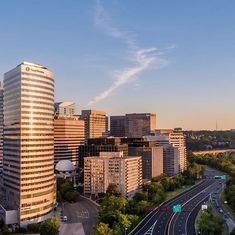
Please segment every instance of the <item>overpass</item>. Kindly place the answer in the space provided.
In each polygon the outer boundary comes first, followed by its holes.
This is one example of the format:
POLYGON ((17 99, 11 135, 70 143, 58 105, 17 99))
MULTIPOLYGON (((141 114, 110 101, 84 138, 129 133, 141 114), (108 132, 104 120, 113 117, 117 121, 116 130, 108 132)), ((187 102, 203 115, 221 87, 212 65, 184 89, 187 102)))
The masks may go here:
POLYGON ((233 153, 235 153, 235 149, 217 149, 213 150, 209 150, 201 151, 197 151, 191 152, 195 155, 202 155, 200 156, 207 155, 213 155, 224 154, 228 156, 232 154, 233 153))

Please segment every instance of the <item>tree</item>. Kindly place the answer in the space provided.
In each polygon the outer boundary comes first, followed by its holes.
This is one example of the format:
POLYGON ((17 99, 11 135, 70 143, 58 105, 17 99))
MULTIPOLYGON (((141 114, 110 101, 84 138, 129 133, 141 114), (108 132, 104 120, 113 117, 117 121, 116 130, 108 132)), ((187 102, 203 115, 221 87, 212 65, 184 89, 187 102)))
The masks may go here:
POLYGON ((106 191, 106 195, 109 196, 113 196, 111 195, 116 196, 120 196, 120 193, 116 184, 112 183, 110 183, 106 191))
POLYGON ((97 224, 94 229, 93 232, 94 235, 113 235, 113 230, 109 228, 108 224, 106 224, 101 222, 97 224))
POLYGON ((99 211, 100 218, 102 222, 107 223, 111 228, 115 222, 117 222, 118 213, 120 212, 124 212, 125 210, 125 206, 127 205, 127 201, 125 198, 113 196, 109 196, 111 197, 107 197, 101 204, 99 211))
POLYGON ((56 218, 52 217, 54 218, 51 218, 45 221, 40 224, 40 235, 57 235, 59 232, 59 224, 56 218))
POLYGON ((64 198, 66 201, 72 202, 76 201, 79 195, 79 193, 75 191, 69 191, 65 193, 64 198))
POLYGON ((141 192, 136 192, 133 198, 136 202, 147 200, 147 193, 141 192))
POLYGON ((60 191, 62 195, 63 198, 65 194, 69 191, 73 191, 73 188, 72 183, 68 182, 61 184, 60 189, 60 191))
POLYGON ((38 223, 39 224, 33 223, 35 224, 29 224, 27 227, 27 229, 31 232, 35 233, 39 233, 40 231, 40 224, 38 223))
POLYGON ((213 215, 213 214, 210 210, 207 212, 203 212, 200 218, 199 219, 198 224, 199 232, 200 230, 201 234, 210 235, 210 234, 215 235, 219 235, 223 233, 224 225, 224 221, 221 219, 213 215))

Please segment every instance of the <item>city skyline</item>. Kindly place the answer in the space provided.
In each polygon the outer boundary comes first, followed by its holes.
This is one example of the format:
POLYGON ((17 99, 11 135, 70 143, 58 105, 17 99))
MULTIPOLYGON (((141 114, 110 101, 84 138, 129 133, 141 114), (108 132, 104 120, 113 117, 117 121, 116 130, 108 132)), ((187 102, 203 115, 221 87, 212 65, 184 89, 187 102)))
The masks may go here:
POLYGON ((115 0, 111 1, 93 1, 68 4, 64 2, 56 3, 47 3, 46 8, 43 0, 38 2, 36 8, 34 3, 28 2, 2 3, 3 12, 0 18, 0 27, 7 37, 1 37, 1 46, 0 71, 2 75, 16 64, 26 61, 47 65, 55 74, 55 81, 56 101, 68 100, 76 103, 79 111, 83 109, 100 109, 106 111, 108 116, 130 113, 156 112, 158 121, 157 128, 168 128, 181 127, 185 129, 217 129, 234 129, 235 112, 231 109, 235 95, 232 90, 235 83, 233 68, 235 49, 233 45, 234 33, 231 29, 235 20, 233 13, 234 3, 228 2, 223 4, 219 1, 207 2, 202 1, 192 2, 183 1, 179 3, 163 3, 163 1, 149 1, 148 5, 141 2, 130 3, 115 0), (12 14, 9 18, 9 10, 12 14))

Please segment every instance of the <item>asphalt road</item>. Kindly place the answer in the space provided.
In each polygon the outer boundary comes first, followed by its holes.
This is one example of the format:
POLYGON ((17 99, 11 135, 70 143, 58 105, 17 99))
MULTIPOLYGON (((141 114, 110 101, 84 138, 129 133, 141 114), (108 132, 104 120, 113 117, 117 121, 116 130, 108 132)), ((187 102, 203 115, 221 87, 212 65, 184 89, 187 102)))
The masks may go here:
POLYGON ((225 220, 229 234, 235 227, 235 220, 232 216, 227 210, 221 202, 220 199, 220 195, 225 187, 224 183, 223 185, 222 183, 222 187, 218 187, 211 195, 210 200, 212 205, 214 209, 217 213, 219 215, 225 220))
POLYGON ((223 183, 219 184, 221 180, 215 180, 213 176, 222 174, 207 167, 206 166, 205 173, 209 178, 203 180, 200 184, 196 185, 189 190, 166 202, 152 212, 141 221, 137 226, 129 235, 153 235, 157 234, 161 235, 165 234, 170 235, 181 235, 186 234, 188 235, 195 234, 194 227, 195 219, 197 214, 201 207, 201 205, 209 199, 211 193, 219 187, 222 187, 223 183), (182 204, 183 208, 182 212, 178 213, 172 213, 172 207, 177 204, 182 204), (167 211, 162 211, 163 207, 165 210, 167 207, 167 211))
POLYGON ((98 210, 96 205, 92 202, 87 199, 80 197, 79 201, 75 203, 64 203, 62 207, 63 207, 63 216, 67 216, 67 222, 63 222, 61 226, 60 233, 60 235, 81 235, 85 234, 86 235, 90 235, 92 231, 93 226, 95 225, 98 220, 98 210))

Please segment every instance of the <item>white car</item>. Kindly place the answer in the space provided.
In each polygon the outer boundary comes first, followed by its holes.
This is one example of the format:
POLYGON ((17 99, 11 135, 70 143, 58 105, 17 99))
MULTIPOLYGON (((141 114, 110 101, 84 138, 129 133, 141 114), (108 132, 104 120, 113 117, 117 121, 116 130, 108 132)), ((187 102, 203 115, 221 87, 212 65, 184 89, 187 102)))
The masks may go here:
POLYGON ((67 220, 67 216, 63 216, 63 222, 66 222, 67 220))

